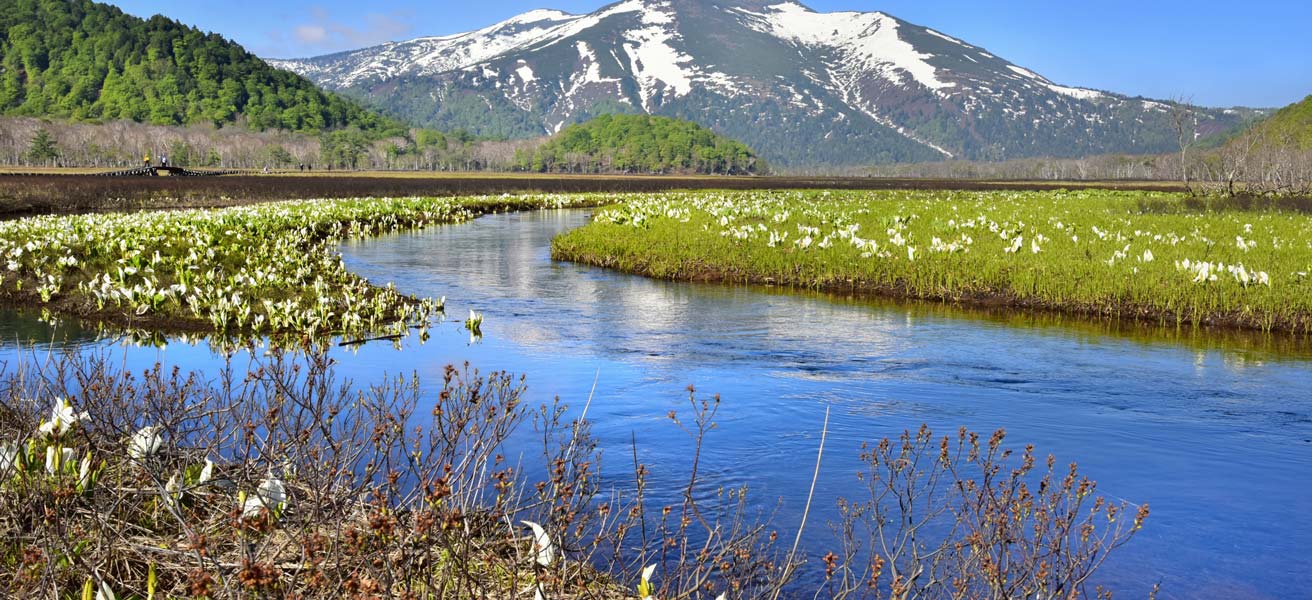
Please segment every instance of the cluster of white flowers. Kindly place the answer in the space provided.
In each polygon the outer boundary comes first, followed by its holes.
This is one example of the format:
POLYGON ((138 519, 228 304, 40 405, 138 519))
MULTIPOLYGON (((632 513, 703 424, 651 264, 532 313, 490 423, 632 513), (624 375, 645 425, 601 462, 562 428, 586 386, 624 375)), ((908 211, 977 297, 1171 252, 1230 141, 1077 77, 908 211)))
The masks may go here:
POLYGON ((1188 258, 1175 263, 1177 269, 1191 274, 1193 283, 1217 282, 1221 275, 1229 274, 1234 281, 1245 287, 1252 285, 1260 285, 1271 286, 1268 272, 1251 270, 1245 267, 1242 263, 1227 265, 1223 263, 1214 263, 1206 261, 1192 261, 1188 258))
MULTIPOLYGON (((913 202, 924 197, 914 192, 881 193, 880 201, 871 202, 854 193, 850 202, 843 202, 842 195, 807 192, 682 192, 625 197, 618 210, 624 218, 599 216, 599 220, 647 225, 669 215, 699 223, 702 228, 740 245, 758 244, 788 252, 816 252, 849 247, 861 259, 924 261, 927 257, 994 251, 1011 261, 1034 255, 1055 260, 1098 260, 1112 272, 1138 278, 1142 272, 1160 272, 1159 262, 1169 265, 1191 250, 1219 247, 1216 241, 1234 237, 1237 250, 1252 255, 1241 262, 1248 264, 1271 260, 1261 252, 1289 246, 1280 242, 1277 226, 1264 216, 1262 222, 1242 223, 1229 216, 1193 215, 1163 219, 1131 213, 1094 214, 1073 203, 1070 208, 1057 208, 1041 218, 1032 217, 1034 196, 1018 193, 979 193, 962 203, 951 195, 920 204, 913 202), (876 234, 863 236, 862 225, 877 224, 876 234), (881 207, 895 205, 882 215, 881 207)), ((1179 270, 1195 281, 1212 281, 1216 272, 1244 288, 1273 285, 1275 276, 1241 265, 1233 250, 1224 262, 1212 258, 1213 266, 1179 270), (1200 279, 1198 268, 1206 271, 1200 279)), ((1098 199, 1095 193, 1065 193, 1059 200, 1098 199)), ((1287 280, 1297 282, 1305 280, 1294 271, 1287 280)))
MULTIPOLYGON (((433 300, 417 300, 390 288, 375 287, 348 272, 336 248, 338 241, 412 228, 436 222, 459 222, 475 216, 470 207, 491 199, 413 198, 406 199, 308 200, 223 209, 32 217, 0 223, 0 287, 37 293, 45 303, 73 293, 102 310, 112 308, 142 316, 162 313, 208 320, 217 331, 325 333, 389 332, 404 329, 407 323, 424 322, 443 307, 433 300), (36 288, 22 289, 26 281, 36 288)), ((558 207, 589 202, 589 196, 551 196, 526 198, 525 206, 558 207)), ((690 211, 672 207, 661 216, 687 220, 690 211)))

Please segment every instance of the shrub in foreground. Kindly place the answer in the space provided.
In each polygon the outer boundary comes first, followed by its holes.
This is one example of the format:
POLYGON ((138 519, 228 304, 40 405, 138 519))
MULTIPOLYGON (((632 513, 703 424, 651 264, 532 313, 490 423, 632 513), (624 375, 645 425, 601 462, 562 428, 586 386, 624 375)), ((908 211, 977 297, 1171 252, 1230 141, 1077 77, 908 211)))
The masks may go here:
POLYGON ((1108 554, 1138 532, 1148 512, 1094 497, 1094 484, 1071 469, 1057 470, 1053 458, 1037 471, 1031 447, 1018 457, 1003 448, 1001 431, 984 444, 971 433, 936 440, 926 429, 865 449, 862 480, 870 498, 840 502, 839 551, 811 564, 776 547, 779 536, 742 490, 719 487, 699 470, 701 450, 720 409, 719 397, 700 397, 690 388, 686 410, 669 416, 691 438, 687 467, 658 466, 672 489, 651 490, 651 470, 635 460, 622 481, 603 480, 600 453, 586 421, 572 418, 560 402, 525 407, 523 378, 447 366, 430 410, 418 379, 399 377, 365 387, 335 380, 332 360, 315 350, 305 354, 276 353, 239 367, 231 363, 210 378, 157 367, 139 374, 124 372, 106 358, 57 357, 36 371, 21 365, 0 386, 0 574, 7 597, 370 598, 621 598, 774 598, 802 593, 833 597, 1072 598, 1082 596, 1108 554), (531 449, 509 458, 507 448, 531 449))

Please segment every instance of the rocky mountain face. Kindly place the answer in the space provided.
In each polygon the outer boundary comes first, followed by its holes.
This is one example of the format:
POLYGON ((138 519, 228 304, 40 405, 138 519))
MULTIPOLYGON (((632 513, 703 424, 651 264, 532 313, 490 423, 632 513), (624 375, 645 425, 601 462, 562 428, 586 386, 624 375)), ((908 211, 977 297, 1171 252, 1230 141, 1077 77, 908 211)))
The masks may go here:
MULTIPOLYGON (((1176 147, 1169 103, 1058 84, 963 40, 877 12, 818 13, 792 0, 623 0, 584 16, 539 9, 473 32, 423 38, 308 59, 269 62, 423 125, 510 137, 539 136, 602 113, 643 112, 689 119, 747 143, 776 164, 796 166, 963 159, 995 160, 1039 156, 1069 157, 1116 152, 1151 154, 1176 147)), ((1202 109, 1200 113, 1200 136, 1232 129, 1255 116, 1249 109, 1202 109)))

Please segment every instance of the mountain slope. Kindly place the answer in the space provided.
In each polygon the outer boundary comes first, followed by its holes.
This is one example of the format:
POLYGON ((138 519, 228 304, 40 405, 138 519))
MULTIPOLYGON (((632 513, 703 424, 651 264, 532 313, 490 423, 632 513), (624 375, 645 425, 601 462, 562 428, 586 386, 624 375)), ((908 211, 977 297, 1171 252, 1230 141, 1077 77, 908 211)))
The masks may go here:
POLYGON ((304 78, 270 66, 231 41, 158 16, 145 20, 124 13, 116 7, 84 0, 8 0, 0 5, 0 114, 92 120, 127 119, 159 125, 206 123, 222 125, 242 120, 255 129, 277 128, 298 131, 314 131, 354 126, 370 131, 398 127, 398 122, 378 116, 357 103, 323 91, 304 78))
POLYGON ((1285 107, 1274 113, 1271 117, 1255 124, 1251 131, 1258 134, 1269 144, 1284 145, 1306 150, 1312 149, 1312 95, 1303 100, 1285 107))
MULTIPOLYGON (((690 119, 761 149, 770 162, 794 165, 916 161, 950 158, 1001 159, 1035 156, 1077 156, 1112 152, 1151 153, 1173 149, 1169 104, 1057 84, 962 40, 876 12, 818 13, 790 0, 624 0, 583 16, 540 9, 470 33, 417 39, 321 57, 270 62, 421 123, 444 128, 462 127, 478 133, 516 137, 540 135, 603 112, 644 112, 690 119)), ((1203 135, 1228 130, 1249 115, 1242 110, 1205 110, 1200 121, 1203 135)))

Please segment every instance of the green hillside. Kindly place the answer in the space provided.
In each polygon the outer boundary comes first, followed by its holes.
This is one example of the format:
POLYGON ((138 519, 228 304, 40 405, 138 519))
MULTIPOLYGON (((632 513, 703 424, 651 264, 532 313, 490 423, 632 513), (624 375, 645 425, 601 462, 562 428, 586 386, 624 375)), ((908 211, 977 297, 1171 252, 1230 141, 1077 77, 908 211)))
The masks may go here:
POLYGON ((516 162, 523 170, 569 172, 670 173, 735 174, 759 173, 764 170, 764 163, 753 150, 740 142, 717 134, 692 122, 659 116, 617 114, 600 116, 586 122, 567 127, 534 150, 517 152, 516 162))
POLYGON ((79 121, 129 120, 159 125, 210 123, 219 126, 241 122, 256 130, 273 129, 312 132, 350 127, 376 132, 404 129, 399 123, 370 112, 354 102, 323 91, 304 78, 271 67, 234 42, 160 16, 145 20, 126 14, 115 7, 86 0, 5 0, 0 6, 0 114, 58 118, 79 121))
POLYGON ((1253 129, 1262 133, 1269 142, 1277 144, 1292 144, 1304 150, 1312 149, 1312 95, 1303 100, 1279 110, 1269 118, 1257 124, 1253 129))

